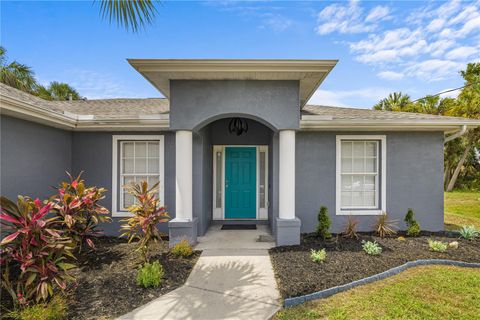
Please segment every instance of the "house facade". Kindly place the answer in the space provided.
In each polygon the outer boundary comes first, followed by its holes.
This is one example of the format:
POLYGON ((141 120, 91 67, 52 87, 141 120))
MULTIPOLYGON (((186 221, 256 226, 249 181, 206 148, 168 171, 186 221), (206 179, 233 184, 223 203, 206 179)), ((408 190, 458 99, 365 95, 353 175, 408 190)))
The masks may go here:
POLYGON ((137 181, 159 182, 159 197, 173 219, 162 230, 168 232, 172 244, 185 237, 193 243, 214 223, 257 224, 269 225, 278 245, 299 244, 301 233, 315 231, 319 206, 327 206, 333 223, 332 232, 341 232, 349 216, 354 216, 362 231, 369 231, 380 213, 386 212, 404 228, 403 219, 408 208, 413 208, 423 230, 443 231, 443 147, 445 139, 451 139, 480 124, 476 121, 460 118, 307 105, 308 100, 335 65, 335 60, 135 60, 128 62, 167 98, 163 99, 119 99, 64 101, 46 101, 4 85, 0 86, 1 108, 1 194, 13 199, 19 194, 45 198, 53 193, 52 187, 65 179, 65 171, 77 174, 82 171, 88 183, 109 189, 104 205, 110 209, 114 222, 103 225, 106 235, 119 235, 120 218, 130 215, 126 209, 134 200, 121 186, 137 181))

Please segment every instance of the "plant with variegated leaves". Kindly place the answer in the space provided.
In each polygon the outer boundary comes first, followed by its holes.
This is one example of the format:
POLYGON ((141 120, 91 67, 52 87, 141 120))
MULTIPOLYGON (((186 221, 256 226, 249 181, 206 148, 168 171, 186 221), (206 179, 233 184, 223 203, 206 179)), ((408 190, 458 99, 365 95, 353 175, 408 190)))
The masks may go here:
POLYGON ((70 182, 62 182, 58 188, 58 193, 52 197, 53 206, 52 210, 58 217, 66 236, 70 237, 80 251, 85 244, 94 249, 93 237, 101 234, 101 230, 97 229, 99 223, 106 222, 110 222, 111 218, 108 216, 109 210, 99 204, 100 200, 104 199, 105 188, 89 187, 85 187, 85 181, 81 179, 82 172, 75 179, 67 172, 70 182))
POLYGON ((121 227, 123 234, 120 236, 127 236, 130 243, 134 239, 138 240, 138 245, 136 250, 140 252, 144 262, 149 262, 149 247, 152 242, 161 241, 161 234, 157 227, 158 224, 167 222, 170 218, 165 208, 161 206, 160 201, 157 196, 156 197, 159 183, 156 183, 153 187, 149 188, 147 181, 142 181, 130 185, 124 186, 129 193, 135 197, 135 203, 127 209, 133 216, 120 220, 125 223, 121 227))
POLYGON ((53 205, 51 202, 42 203, 39 199, 33 200, 31 198, 19 196, 16 204, 5 197, 0 198, 1 209, 0 220, 4 230, 9 234, 0 241, 1 253, 0 263, 2 268, 2 285, 11 296, 15 306, 23 307, 33 302, 47 301, 54 293, 56 289, 65 290, 68 280, 72 279, 66 271, 75 265, 66 263, 67 257, 74 258, 71 252, 72 248, 72 242, 68 237, 64 237, 61 231, 56 229, 58 217, 47 217, 53 205))

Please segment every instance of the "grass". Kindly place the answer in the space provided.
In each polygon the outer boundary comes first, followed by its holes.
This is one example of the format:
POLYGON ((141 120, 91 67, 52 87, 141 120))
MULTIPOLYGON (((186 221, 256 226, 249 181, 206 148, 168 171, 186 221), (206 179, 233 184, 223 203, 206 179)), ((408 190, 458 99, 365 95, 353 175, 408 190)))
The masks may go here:
POLYGON ((276 314, 274 320, 323 319, 339 320, 346 319, 476 319, 480 313, 480 269, 440 266, 425 266, 410 269, 390 278, 341 293, 326 299, 318 300, 295 307, 285 309, 276 314))
POLYGON ((457 230, 464 225, 473 225, 480 229, 480 192, 450 192, 445 194, 445 226, 447 230, 457 230))

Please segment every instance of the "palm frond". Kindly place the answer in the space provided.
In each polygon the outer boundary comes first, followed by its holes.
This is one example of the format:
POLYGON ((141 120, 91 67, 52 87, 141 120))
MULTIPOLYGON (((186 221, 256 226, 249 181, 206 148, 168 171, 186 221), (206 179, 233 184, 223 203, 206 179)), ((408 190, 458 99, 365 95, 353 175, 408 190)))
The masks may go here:
POLYGON ((137 32, 146 25, 152 23, 157 12, 156 5, 160 1, 152 0, 100 0, 101 14, 103 19, 108 19, 110 23, 115 21, 118 26, 122 26, 129 31, 137 32))

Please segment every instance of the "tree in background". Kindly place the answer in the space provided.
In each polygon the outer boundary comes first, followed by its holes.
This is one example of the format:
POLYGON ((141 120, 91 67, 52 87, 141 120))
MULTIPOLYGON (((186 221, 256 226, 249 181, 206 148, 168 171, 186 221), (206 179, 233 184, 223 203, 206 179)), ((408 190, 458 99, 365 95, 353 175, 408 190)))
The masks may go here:
MULTIPOLYGON (((480 119, 480 63, 468 63, 466 70, 460 72, 465 81, 464 86, 458 97, 456 102, 446 113, 447 115, 464 117, 469 118, 480 119)), ((450 170, 455 167, 453 171, 446 187, 446 191, 452 191, 454 188, 457 180, 461 171, 468 172, 468 168, 464 168, 466 164, 468 164, 467 160, 469 157, 475 159, 480 148, 480 128, 474 128, 476 129, 469 130, 462 138, 460 142, 463 150, 455 166, 450 165, 450 170)), ((480 178, 477 170, 477 187, 480 187, 480 178)))
MULTIPOLYGON (((437 95, 431 96, 427 96, 423 98, 412 102, 409 96, 400 92, 395 92, 383 99, 373 107, 374 110, 411 112, 460 117, 480 119, 480 63, 468 63, 466 70, 460 72, 465 81, 464 86, 457 99, 449 98, 442 98, 437 95)), ((446 191, 452 191, 460 177, 462 188, 480 188, 479 154, 480 146, 480 128, 470 130, 463 136, 447 143, 444 150, 444 165, 445 169, 444 176, 445 185, 444 187, 446 191)))
POLYGON ((54 100, 63 101, 71 99, 74 100, 82 99, 82 98, 76 89, 67 84, 55 81, 52 82, 46 87, 38 83, 35 78, 34 73, 30 67, 15 61, 7 63, 6 52, 7 52, 5 48, 0 46, 0 82, 20 90, 37 96, 46 100, 54 100))
POLYGON ((373 107, 374 110, 393 111, 407 111, 406 108, 411 104, 411 100, 409 95, 404 94, 400 92, 396 92, 389 94, 389 96, 388 97, 383 99, 373 107))
POLYGON ((6 54, 7 50, 2 46, 0 46, 0 82, 1 82, 14 88, 30 93, 34 93, 37 85, 34 73, 29 66, 16 62, 18 61, 7 62, 6 54))
POLYGON ((78 92, 74 88, 67 84, 55 81, 53 81, 46 87, 39 84, 36 91, 36 95, 43 99, 48 100, 64 101, 72 99, 73 100, 77 100, 82 99, 78 92))

